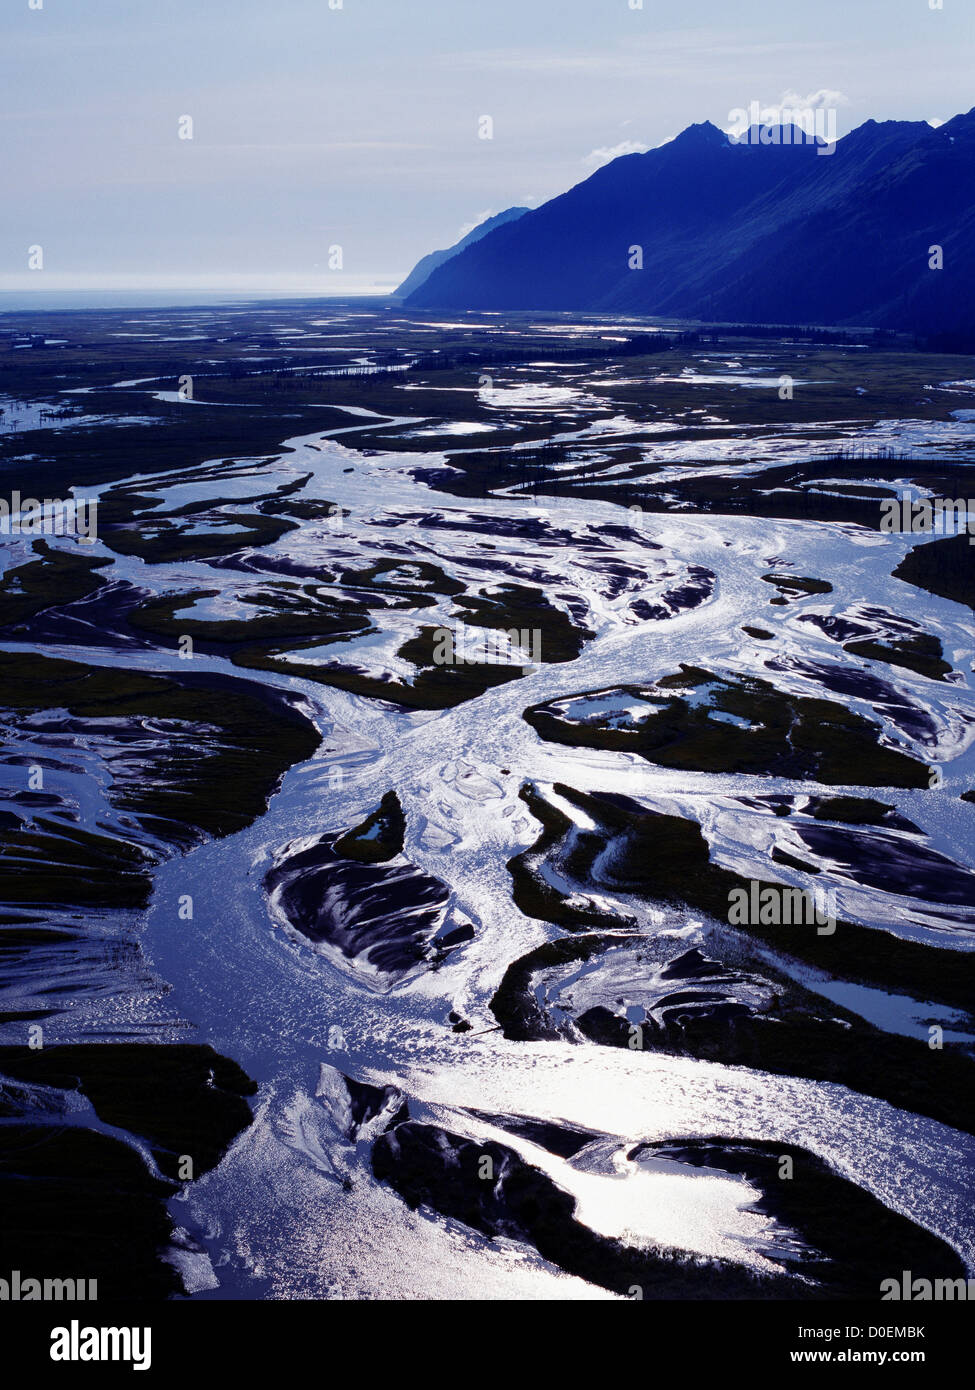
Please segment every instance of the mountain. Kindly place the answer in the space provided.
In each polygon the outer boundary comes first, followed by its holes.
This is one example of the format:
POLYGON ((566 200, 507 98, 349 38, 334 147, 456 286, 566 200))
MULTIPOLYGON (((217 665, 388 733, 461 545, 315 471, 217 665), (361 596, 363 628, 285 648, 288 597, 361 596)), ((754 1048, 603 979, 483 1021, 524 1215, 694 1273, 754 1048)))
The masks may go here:
POLYGON ((394 293, 394 298, 403 299, 421 288, 433 271, 450 260, 466 248, 475 244, 494 229, 507 224, 523 216, 529 210, 524 207, 513 207, 483 221, 451 248, 431 252, 420 260, 394 293))
POLYGON ((645 153, 621 156, 567 192, 507 225, 495 228, 436 268, 405 302, 414 307, 460 310, 566 310, 789 324, 864 324, 928 332, 972 331, 975 314, 975 114, 974 110, 934 129, 925 122, 866 122, 824 153, 793 127, 773 127, 770 144, 760 142, 758 126, 737 142, 709 123, 693 125, 668 144, 645 153), (942 246, 944 269, 929 268, 929 247, 942 246), (642 269, 630 269, 631 247, 642 247, 642 269))

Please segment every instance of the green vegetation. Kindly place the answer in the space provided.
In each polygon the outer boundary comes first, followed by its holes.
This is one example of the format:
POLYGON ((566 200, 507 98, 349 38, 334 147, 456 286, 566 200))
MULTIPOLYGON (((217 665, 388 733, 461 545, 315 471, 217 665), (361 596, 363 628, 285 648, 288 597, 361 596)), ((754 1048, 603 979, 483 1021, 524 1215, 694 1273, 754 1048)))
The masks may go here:
MULTIPOLYGON (((543 821, 543 832, 535 846, 509 862, 515 903, 523 913, 573 929, 583 925, 618 928, 626 925, 593 910, 582 923, 573 902, 568 902, 541 877, 538 864, 558 845, 560 872, 573 881, 586 882, 594 857, 613 838, 611 880, 619 890, 635 893, 649 902, 683 904, 727 923, 730 891, 749 887, 743 877, 712 863, 708 844, 696 822, 648 810, 617 796, 581 793, 563 784, 555 784, 555 793, 579 807, 600 829, 572 837, 573 853, 561 854, 562 841, 572 826, 569 818, 526 788, 521 793, 530 810, 543 821)), ((808 963, 837 977, 971 1012, 975 996, 975 953, 940 949, 899 938, 884 931, 839 920, 834 933, 820 936, 814 924, 783 927, 748 924, 747 934, 779 951, 808 963)), ((784 886, 779 882, 763 880, 759 888, 784 886)))
POLYGON ((832 592, 832 585, 828 582, 813 578, 792 575, 785 573, 771 573, 760 576, 763 581, 774 585, 779 591, 778 595, 769 601, 774 605, 783 605, 794 601, 805 594, 822 594, 832 592))
POLYGON ((456 604, 466 624, 504 631, 517 630, 539 633, 539 657, 544 662, 564 662, 574 660, 594 634, 588 629, 575 626, 564 612, 550 603, 540 588, 504 582, 496 591, 458 599, 456 604))
POLYGON ((53 550, 44 539, 38 539, 33 542, 33 552, 41 558, 7 570, 0 578, 0 626, 19 624, 47 609, 69 603, 88 595, 106 582, 95 571, 111 564, 111 560, 92 557, 81 552, 53 550))
MULTIPOLYGON (((218 676, 159 677, 31 655, 0 653, 0 671, 6 707, 25 712, 61 707, 80 719, 133 720, 134 736, 144 738, 139 720, 147 719, 177 722, 160 741, 160 754, 143 777, 127 780, 109 792, 118 808, 152 819, 191 827, 218 836, 234 833, 262 813, 273 785, 287 768, 312 756, 320 741, 314 727, 277 693, 218 676), (201 691, 218 696, 201 704, 201 691)), ((96 836, 78 841, 89 857, 106 853, 96 836)), ((57 826, 59 837, 68 838, 69 832, 57 826)))
MULTIPOLYGON (((592 718, 576 721, 555 704, 539 704, 525 711, 524 718, 544 739, 569 745, 632 751, 659 765, 693 771, 746 773, 812 780, 842 786, 854 775, 858 784, 872 786, 926 787, 930 780, 927 766, 903 753, 880 745, 878 725, 832 701, 792 696, 755 677, 725 678, 682 662, 681 672, 663 678, 652 686, 623 686, 618 693, 648 706, 647 714, 601 722, 592 718), (704 700, 690 700, 682 692, 702 692, 704 700)), ((587 696, 615 692, 585 692, 587 696)))
POLYGON ((893 576, 936 595, 962 603, 971 608, 975 608, 975 551, 967 535, 961 535, 935 540, 914 547, 893 572, 893 576))
POLYGON ((371 864, 386 862, 403 851, 406 822, 398 796, 393 790, 384 795, 377 810, 370 814, 365 821, 339 838, 332 847, 337 855, 362 863, 371 864))
POLYGON ((845 650, 855 655, 911 670, 934 679, 942 679, 954 668, 943 659, 943 650, 940 641, 931 634, 917 634, 889 640, 864 639, 845 643, 845 650))

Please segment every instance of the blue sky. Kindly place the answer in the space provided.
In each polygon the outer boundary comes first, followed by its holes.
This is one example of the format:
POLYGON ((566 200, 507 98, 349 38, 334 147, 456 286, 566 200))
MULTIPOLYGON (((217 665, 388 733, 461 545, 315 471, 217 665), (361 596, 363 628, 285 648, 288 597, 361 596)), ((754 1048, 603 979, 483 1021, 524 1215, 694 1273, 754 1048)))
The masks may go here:
POLYGON ((218 0, 41 0, 6 1, 1 22, 0 144, 5 192, 0 213, 0 289, 145 286, 341 293, 389 288, 427 251, 450 243, 482 217, 515 203, 537 204, 581 180, 613 151, 655 146, 702 118, 724 127, 733 108, 776 104, 785 94, 835 93, 840 133, 868 119, 945 119, 975 105, 975 2, 966 0, 857 0, 772 4, 765 0, 685 0, 680 4, 624 0, 341 0, 218 0), (43 247, 43 271, 27 272, 28 246, 43 247), (329 269, 329 246, 342 246, 342 270, 329 269), (494 139, 478 139, 478 121, 490 115, 494 139), (183 116, 193 117, 193 140, 178 138, 183 116))

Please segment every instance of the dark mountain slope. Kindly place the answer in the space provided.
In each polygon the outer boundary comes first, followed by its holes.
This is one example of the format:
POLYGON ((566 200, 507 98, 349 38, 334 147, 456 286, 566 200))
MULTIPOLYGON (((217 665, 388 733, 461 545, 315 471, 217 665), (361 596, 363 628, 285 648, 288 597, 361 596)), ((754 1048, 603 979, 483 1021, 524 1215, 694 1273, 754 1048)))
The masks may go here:
POLYGON ((561 309, 775 322, 859 322, 931 331, 972 328, 975 317, 975 118, 974 111, 934 131, 925 122, 866 122, 826 155, 789 126, 770 144, 732 141, 711 124, 694 125, 665 147, 615 160, 566 193, 508 225, 497 228, 438 268, 407 301, 411 306, 459 309, 561 309), (929 270, 928 247, 944 247, 945 269, 929 270), (633 246, 642 247, 642 269, 629 268, 633 246))
POLYGON ((523 207, 513 207, 486 219, 450 248, 432 252, 421 258, 395 292, 395 297, 403 299, 419 289, 426 281, 432 272, 471 245, 475 244, 490 232, 496 228, 518 219, 529 210, 523 207))

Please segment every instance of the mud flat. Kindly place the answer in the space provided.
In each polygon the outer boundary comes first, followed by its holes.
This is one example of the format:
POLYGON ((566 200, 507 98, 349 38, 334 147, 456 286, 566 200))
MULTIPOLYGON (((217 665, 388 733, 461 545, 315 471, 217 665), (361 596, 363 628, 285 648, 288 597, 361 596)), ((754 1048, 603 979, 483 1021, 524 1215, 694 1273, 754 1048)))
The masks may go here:
POLYGON ((154 1297, 494 1297, 879 1298, 880 1279, 904 1268, 952 1277, 975 1258, 970 1206, 975 910, 968 801, 975 782, 970 614, 954 581, 969 552, 879 530, 885 504, 906 490, 962 497, 975 449, 966 359, 904 350, 874 335, 795 335, 546 316, 432 318, 362 301, 63 316, 46 326, 57 347, 8 353, 15 410, 0 420, 0 460, 13 490, 98 493, 98 538, 4 536, 0 605, 4 689, 0 822, 10 899, 0 911, 3 1186, 17 1195, 4 1258, 25 1271, 31 1230, 54 1266, 154 1297), (808 903, 820 891, 838 901, 821 919, 729 914, 733 895, 808 903), (804 384, 793 401, 778 397, 782 371, 804 384), (921 564, 945 575, 920 588, 907 571, 921 564))
POLYGON ((524 716, 542 737, 570 745, 631 751, 663 766, 688 770, 775 775, 830 784, 847 784, 853 764, 862 785, 916 787, 929 785, 928 767, 902 752, 880 745, 878 726, 834 702, 797 697, 777 690, 772 683, 752 677, 723 677, 682 663, 682 670, 648 685, 589 692, 527 709, 524 716))

